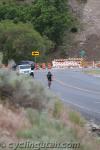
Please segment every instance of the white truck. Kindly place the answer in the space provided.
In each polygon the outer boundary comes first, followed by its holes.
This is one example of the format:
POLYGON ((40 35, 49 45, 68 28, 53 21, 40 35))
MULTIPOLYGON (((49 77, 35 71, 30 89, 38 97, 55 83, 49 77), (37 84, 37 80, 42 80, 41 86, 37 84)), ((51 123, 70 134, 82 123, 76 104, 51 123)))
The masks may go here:
POLYGON ((30 75, 31 71, 31 65, 27 64, 20 64, 22 65, 18 65, 16 69, 17 73, 20 74, 25 74, 30 75))

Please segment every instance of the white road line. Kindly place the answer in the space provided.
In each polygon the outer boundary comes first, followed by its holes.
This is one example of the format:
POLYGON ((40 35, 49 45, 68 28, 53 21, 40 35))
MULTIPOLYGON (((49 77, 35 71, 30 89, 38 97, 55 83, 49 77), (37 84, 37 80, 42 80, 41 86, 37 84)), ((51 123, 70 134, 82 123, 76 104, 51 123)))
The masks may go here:
POLYGON ((98 111, 93 111, 93 110, 86 107, 82 106, 78 104, 76 104, 70 101, 71 100, 66 100, 62 98, 61 99, 65 102, 75 106, 79 108, 93 113, 100 114, 100 112, 98 111))
POLYGON ((99 102, 95 102, 93 103, 100 104, 100 100, 99 102))
POLYGON ((91 93, 90 92, 97 94, 99 94, 100 96, 100 92, 88 90, 89 89, 85 89, 74 86, 67 84, 60 80, 56 79, 54 80, 58 82, 58 83, 67 87, 73 88, 81 91, 87 92, 91 93))

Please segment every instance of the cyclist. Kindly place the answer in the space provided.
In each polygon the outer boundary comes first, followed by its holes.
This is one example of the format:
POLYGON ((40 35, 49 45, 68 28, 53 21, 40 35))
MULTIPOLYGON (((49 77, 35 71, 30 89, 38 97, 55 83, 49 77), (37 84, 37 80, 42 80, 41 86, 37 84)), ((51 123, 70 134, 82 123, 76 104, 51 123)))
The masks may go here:
POLYGON ((49 89, 51 87, 52 77, 52 73, 49 71, 47 74, 48 85, 49 89))
POLYGON ((30 77, 31 75, 34 79, 34 69, 35 67, 32 63, 31 65, 31 70, 30 77))

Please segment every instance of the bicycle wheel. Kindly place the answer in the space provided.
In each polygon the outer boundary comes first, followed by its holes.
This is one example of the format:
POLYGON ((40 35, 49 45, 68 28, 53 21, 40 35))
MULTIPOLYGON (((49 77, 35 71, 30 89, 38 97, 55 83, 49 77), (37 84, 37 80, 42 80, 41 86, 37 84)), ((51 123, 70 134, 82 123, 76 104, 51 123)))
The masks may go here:
POLYGON ((50 89, 51 85, 51 81, 48 81, 48 86, 50 89))

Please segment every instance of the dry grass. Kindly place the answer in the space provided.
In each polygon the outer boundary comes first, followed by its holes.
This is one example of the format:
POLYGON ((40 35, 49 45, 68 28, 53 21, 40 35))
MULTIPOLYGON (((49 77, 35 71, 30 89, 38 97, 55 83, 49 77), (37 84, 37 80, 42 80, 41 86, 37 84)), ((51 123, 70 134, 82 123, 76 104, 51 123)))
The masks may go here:
POLYGON ((0 110, 0 138, 6 136, 4 135, 9 136, 10 140, 14 135, 15 139, 14 141, 17 141, 17 139, 28 140, 30 139, 34 141, 41 141, 48 142, 52 141, 65 142, 75 141, 80 142, 81 146, 79 150, 99 150, 100 145, 100 141, 96 138, 92 137, 88 132, 88 130, 84 127, 85 123, 84 119, 79 113, 74 111, 68 107, 64 105, 63 104, 59 99, 50 92, 43 87, 40 82, 34 81, 30 78, 26 76, 17 76, 14 72, 10 72, 7 70, 1 70, 0 73, 0 95, 1 99, 0 110), (19 105, 19 107, 15 106, 19 105))
POLYGON ((27 118, 26 119, 26 114, 24 110, 21 109, 16 111, 17 112, 15 112, 10 109, 6 107, 1 104, 0 105, 0 128, 2 132, 3 130, 9 132, 9 134, 13 134, 13 135, 15 134, 17 130, 21 129, 25 129, 30 127, 30 124, 27 118))
MULTIPOLYGON (((53 109, 51 112, 51 117, 46 111, 41 113, 37 110, 29 109, 25 109, 19 108, 21 109, 16 108, 15 110, 13 107, 13 110, 9 109, 9 107, 12 108, 11 106, 3 106, 4 105, 0 104, 0 137, 2 136, 3 138, 6 134, 6 141, 8 136, 13 142, 17 142, 19 137, 19 142, 22 138, 25 141, 30 139, 32 140, 39 141, 43 140, 44 142, 48 141, 47 142, 55 140, 59 142, 67 142, 72 140, 74 142, 76 141, 80 143, 81 145, 82 146, 78 149, 81 150, 99 150, 100 145, 100 141, 96 138, 89 134, 87 129, 83 126, 75 121, 74 123, 72 118, 72 120, 70 120, 70 112, 72 112, 72 110, 71 110, 65 106, 63 106, 63 110, 59 117, 55 118, 52 111, 54 111, 53 109), (11 139, 14 135, 15 139, 11 139), (16 134, 17 132, 17 136, 16 138, 16 134)), ((76 112, 75 112, 78 116, 79 118, 79 115, 82 121, 82 119, 78 112, 77 114, 76 112)), ((75 117, 76 119, 76 114, 75 117)))
POLYGON ((0 96, 2 100, 2 102, 5 102, 7 98, 7 102, 9 99, 9 103, 26 108, 29 107, 36 109, 38 109, 40 111, 47 108, 51 105, 52 105, 56 98, 53 94, 51 94, 49 90, 45 89, 41 82, 34 80, 31 77, 22 75, 18 76, 17 77, 16 73, 5 69, 1 69, 0 72, 0 96))
POLYGON ((100 70, 95 70, 97 69, 93 70, 90 70, 84 71, 85 73, 93 75, 100 75, 100 70))

